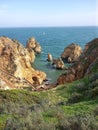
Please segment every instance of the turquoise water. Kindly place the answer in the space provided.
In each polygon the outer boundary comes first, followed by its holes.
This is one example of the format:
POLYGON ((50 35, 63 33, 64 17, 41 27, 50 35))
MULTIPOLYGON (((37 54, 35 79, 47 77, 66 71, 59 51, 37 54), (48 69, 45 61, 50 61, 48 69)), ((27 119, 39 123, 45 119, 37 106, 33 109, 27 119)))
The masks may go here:
POLYGON ((49 52, 56 58, 60 57, 60 55, 63 51, 65 47, 69 45, 69 44, 73 42, 78 44, 83 48, 86 43, 97 37, 98 37, 98 27, 41 27, 37 27, 35 28, 0 28, 0 36, 5 36, 16 39, 21 42, 24 46, 26 45, 26 41, 31 37, 34 36, 41 45, 42 47, 42 54, 38 56, 37 57, 34 64, 33 65, 35 69, 37 69, 45 71, 47 74, 47 76, 51 81, 52 82, 56 81, 57 77, 62 73, 65 71, 57 70, 53 69, 50 64, 46 61, 47 57, 47 53, 49 53, 49 52))

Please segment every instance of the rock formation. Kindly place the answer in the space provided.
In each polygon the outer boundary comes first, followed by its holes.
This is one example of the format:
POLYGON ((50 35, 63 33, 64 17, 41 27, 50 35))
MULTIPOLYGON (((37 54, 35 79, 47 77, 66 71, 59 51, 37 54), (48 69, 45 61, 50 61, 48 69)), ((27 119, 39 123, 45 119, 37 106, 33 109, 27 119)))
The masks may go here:
POLYGON ((79 79, 88 74, 90 74, 94 72, 98 71, 98 38, 95 39, 91 41, 92 42, 87 43, 83 52, 79 59, 79 61, 78 61, 69 68, 67 73, 64 74, 59 77, 57 81, 59 83, 57 84, 62 84, 74 81, 75 80, 79 79))
POLYGON ((53 58, 51 54, 49 53, 48 52, 47 61, 52 62, 53 60, 53 58))
POLYGON ((34 37, 32 37, 28 39, 26 47, 30 50, 32 50, 36 53, 34 54, 38 54, 41 53, 41 49, 42 50, 40 45, 36 40, 34 37))
POLYGON ((57 69, 64 69, 65 67, 64 63, 61 58, 57 58, 59 59, 53 59, 53 61, 52 65, 57 69))
POLYGON ((55 60, 49 52, 48 54, 47 61, 50 62, 51 62, 52 67, 56 69, 65 69, 65 65, 62 59, 60 58, 56 59, 55 60))
POLYGON ((62 52, 61 57, 64 61, 65 60, 70 63, 77 61, 78 61, 78 59, 80 56, 82 52, 82 48, 78 45, 73 43, 71 44, 67 47, 65 48, 63 54, 62 52))
MULTIPOLYGON (((42 83, 46 78, 46 74, 43 72, 36 70, 35 70, 31 67, 31 63, 34 62, 35 56, 34 50, 31 49, 33 48, 29 48, 31 44, 28 44, 28 48, 24 48, 22 44, 20 44, 17 40, 13 40, 7 37, 0 37, 0 68, 3 68, 1 69, 7 72, 5 73, 8 73, 20 79, 26 79, 26 81, 27 81, 33 85, 38 85, 42 83)), ((9 82, 11 79, 12 78, 9 78, 9 82)), ((37 52, 39 51, 36 48, 37 52)), ((2 75, 1 73, 0 71, 0 75, 2 75)))

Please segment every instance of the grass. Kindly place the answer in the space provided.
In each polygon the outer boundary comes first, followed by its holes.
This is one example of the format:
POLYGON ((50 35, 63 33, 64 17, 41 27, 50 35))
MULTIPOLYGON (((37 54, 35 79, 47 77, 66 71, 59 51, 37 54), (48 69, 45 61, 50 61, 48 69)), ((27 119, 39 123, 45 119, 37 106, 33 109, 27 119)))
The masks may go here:
POLYGON ((2 115, 0 115, 0 129, 3 130, 5 126, 7 118, 8 118, 8 115, 4 114, 2 115))
POLYGON ((32 92, 25 90, 0 90, 0 130, 7 130, 8 128, 14 130, 12 129, 19 130, 33 130, 31 129, 38 130, 49 130, 47 129, 56 130, 76 130, 76 126, 78 130, 84 130, 84 126, 86 130, 97 130, 98 128, 98 109, 97 111, 98 105, 98 91, 97 93, 98 87, 98 81, 97 83, 98 77, 98 73, 97 73, 92 76, 83 78, 83 79, 76 81, 70 84, 61 85, 57 87, 57 89, 40 92, 32 92), (88 125, 85 124, 85 118, 87 121, 88 125), (93 122, 92 126, 91 122, 93 122))
POLYGON ((96 99, 95 101, 93 100, 91 101, 84 101, 70 105, 66 106, 62 106, 62 107, 66 113, 66 114, 70 115, 79 114, 80 112, 80 116, 82 113, 92 113, 93 112, 95 107, 97 106, 98 102, 96 99))

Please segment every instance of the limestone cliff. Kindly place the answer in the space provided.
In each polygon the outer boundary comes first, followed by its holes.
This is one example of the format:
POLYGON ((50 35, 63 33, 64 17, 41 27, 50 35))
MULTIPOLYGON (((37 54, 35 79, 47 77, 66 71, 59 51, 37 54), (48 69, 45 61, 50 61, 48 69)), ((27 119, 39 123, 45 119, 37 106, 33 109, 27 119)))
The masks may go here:
MULTIPOLYGON (((35 58, 35 55, 34 50, 30 50, 29 48, 24 48, 22 44, 20 44, 17 40, 13 40, 7 37, 0 37, 0 68, 8 73, 13 75, 14 76, 19 78, 20 79, 25 79, 33 85, 38 85, 42 83, 46 78, 46 74, 43 72, 36 70, 35 70, 31 67, 31 63, 33 63, 35 58)), ((11 80, 11 78, 8 79, 11 80)))
POLYGON ((60 84, 63 84, 69 82, 71 82, 75 80, 79 79, 88 74, 90 74, 94 72, 98 71, 98 38, 95 39, 91 41, 92 42, 87 43, 83 52, 78 61, 69 68, 67 73, 65 73, 59 77, 57 81, 59 85, 60 84))

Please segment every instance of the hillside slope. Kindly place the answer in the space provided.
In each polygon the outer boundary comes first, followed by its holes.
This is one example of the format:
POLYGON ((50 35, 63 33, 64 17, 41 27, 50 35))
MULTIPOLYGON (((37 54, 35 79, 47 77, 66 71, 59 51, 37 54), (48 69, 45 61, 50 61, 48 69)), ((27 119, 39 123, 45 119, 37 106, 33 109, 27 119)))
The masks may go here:
POLYGON ((50 130, 48 129, 55 130, 98 130, 98 73, 96 73, 89 77, 87 76, 81 80, 79 80, 70 84, 63 85, 59 86, 55 89, 39 92, 33 92, 22 90, 8 90, 4 91, 4 90, 0 91, 0 130, 10 130, 8 129, 17 130, 50 130))
MULTIPOLYGON (((52 89, 46 91, 44 88, 44 90, 39 92, 37 91, 31 91, 31 89, 25 90, 14 89, 12 90, 0 90, 0 130, 98 130, 98 39, 95 39, 86 45, 84 52, 80 58, 80 60, 75 63, 69 70, 66 74, 62 75, 59 83, 63 83, 63 85, 59 85, 54 88, 50 86, 48 86, 52 89), (77 80, 71 83, 67 83, 67 81, 65 80, 68 75, 69 77, 71 73, 74 77, 74 80, 77 80), (65 82, 60 82, 63 81, 65 82)), ((12 75, 5 71, 0 66, 0 78, 12 87, 13 87, 13 85, 8 79, 13 78, 13 82, 16 78, 12 75), (8 78, 3 78, 6 77, 8 78)), ((6 87, 4 83, 2 83, 2 87, 6 87)))

